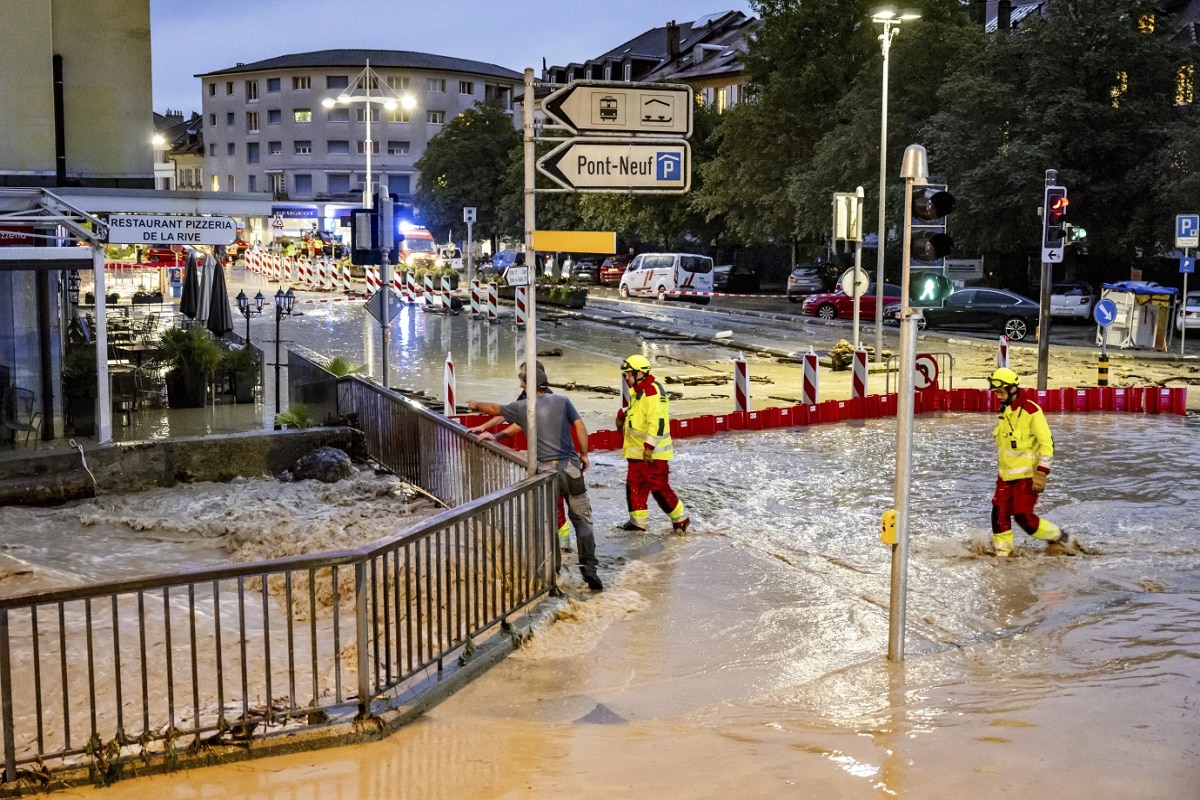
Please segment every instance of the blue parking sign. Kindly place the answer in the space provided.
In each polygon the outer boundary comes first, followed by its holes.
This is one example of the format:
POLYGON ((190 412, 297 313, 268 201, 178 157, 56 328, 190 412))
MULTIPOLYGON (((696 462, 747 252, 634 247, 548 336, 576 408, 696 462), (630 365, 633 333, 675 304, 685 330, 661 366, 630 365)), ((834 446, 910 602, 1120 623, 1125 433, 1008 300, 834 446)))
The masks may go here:
POLYGON ((1192 214, 1181 214, 1176 216, 1176 224, 1175 235, 1177 248, 1188 248, 1200 246, 1200 215, 1192 214))
POLYGON ((1180 273, 1187 274, 1194 273, 1195 257, 1180 257, 1180 273))

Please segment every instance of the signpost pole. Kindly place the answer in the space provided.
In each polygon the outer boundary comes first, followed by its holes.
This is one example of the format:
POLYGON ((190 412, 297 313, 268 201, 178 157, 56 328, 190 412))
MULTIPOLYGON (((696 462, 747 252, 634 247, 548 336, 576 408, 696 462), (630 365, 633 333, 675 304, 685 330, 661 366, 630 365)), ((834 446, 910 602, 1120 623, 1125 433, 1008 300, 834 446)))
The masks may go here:
POLYGON ((534 232, 536 228, 535 169, 536 155, 534 137, 534 116, 535 100, 534 73, 532 68, 525 68, 524 75, 523 130, 524 140, 524 156, 525 266, 533 277, 527 296, 527 322, 525 331, 527 415, 525 429, 527 441, 527 467, 529 475, 533 476, 537 471, 536 386, 536 270, 534 246, 534 232))
MULTIPOLYGON (((1179 313, 1180 315, 1180 355, 1184 355, 1186 332, 1187 328, 1186 319, 1186 313, 1189 270, 1183 271, 1183 283, 1182 287, 1183 291, 1182 301, 1183 305, 1179 313)), ((1184 256, 1185 260, 1190 258, 1190 248, 1184 247, 1184 256)))

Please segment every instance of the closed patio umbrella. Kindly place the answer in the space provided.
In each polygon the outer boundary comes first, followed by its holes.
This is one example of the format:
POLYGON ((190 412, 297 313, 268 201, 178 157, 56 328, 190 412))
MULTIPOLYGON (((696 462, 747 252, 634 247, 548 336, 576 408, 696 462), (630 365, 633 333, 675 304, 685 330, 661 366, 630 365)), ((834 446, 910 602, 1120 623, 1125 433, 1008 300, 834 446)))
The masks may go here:
POLYGON ((180 302, 180 312, 186 317, 194 320, 197 316, 199 309, 199 301, 200 285, 197 271, 196 254, 195 250, 189 249, 186 260, 184 276, 180 302))
POLYGON ((219 338, 234 328, 230 303, 227 291, 224 269, 210 255, 206 260, 206 268, 212 266, 211 297, 208 307, 208 313, 206 325, 209 331, 219 338), (214 262, 209 266, 208 261, 214 262))

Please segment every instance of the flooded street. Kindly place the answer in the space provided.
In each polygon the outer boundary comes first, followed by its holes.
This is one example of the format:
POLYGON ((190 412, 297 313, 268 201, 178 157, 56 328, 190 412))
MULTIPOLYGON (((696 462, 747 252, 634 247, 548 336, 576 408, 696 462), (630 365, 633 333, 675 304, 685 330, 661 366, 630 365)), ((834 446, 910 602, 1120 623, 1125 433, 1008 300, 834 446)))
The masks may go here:
POLYGON ((596 453, 590 479, 605 592, 585 593, 575 569, 561 576, 567 596, 531 641, 476 682, 385 741, 121 782, 96 797, 221 798, 525 798, 560 791, 579 797, 1011 798, 1200 797, 1200 539, 1191 512, 1200 496, 1196 418, 1106 414, 1050 415, 1057 460, 1039 510, 1080 536, 1090 554, 1078 557, 1045 555, 1040 544, 1018 533, 1019 558, 1001 562, 983 555, 994 469, 990 414, 941 414, 916 420, 906 656, 902 665, 886 662, 890 552, 878 539, 878 517, 891 503, 896 425, 888 419, 679 441, 671 476, 694 521, 693 534, 675 538, 664 516, 652 510, 650 534, 616 531, 624 515, 623 464, 615 453, 596 453))

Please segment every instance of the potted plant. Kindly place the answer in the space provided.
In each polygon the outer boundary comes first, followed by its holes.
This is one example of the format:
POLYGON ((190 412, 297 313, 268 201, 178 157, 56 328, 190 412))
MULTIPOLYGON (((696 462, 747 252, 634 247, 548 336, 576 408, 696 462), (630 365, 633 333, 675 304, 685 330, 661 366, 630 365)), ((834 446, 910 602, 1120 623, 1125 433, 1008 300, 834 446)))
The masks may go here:
POLYGON ((169 405, 173 408, 188 408, 203 407, 205 400, 205 392, 209 378, 216 372, 222 363, 223 351, 203 327, 196 326, 188 328, 173 328, 165 331, 154 357, 168 369, 166 380, 169 405))
POLYGON ((62 387, 66 413, 70 417, 73 433, 79 436, 95 436, 96 401, 98 394, 98 377, 95 345, 78 345, 70 348, 64 356, 62 375, 62 387))
POLYGON ((258 381, 259 373, 259 360, 253 348, 247 345, 241 347, 228 349, 222 354, 221 369, 228 372, 236 403, 241 404, 254 402, 254 389, 258 381))
POLYGON ((578 285, 571 279, 565 277, 556 283, 544 284, 539 284, 536 294, 536 298, 539 303, 545 303, 575 309, 582 308, 586 305, 587 291, 586 286, 578 285))

